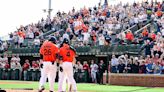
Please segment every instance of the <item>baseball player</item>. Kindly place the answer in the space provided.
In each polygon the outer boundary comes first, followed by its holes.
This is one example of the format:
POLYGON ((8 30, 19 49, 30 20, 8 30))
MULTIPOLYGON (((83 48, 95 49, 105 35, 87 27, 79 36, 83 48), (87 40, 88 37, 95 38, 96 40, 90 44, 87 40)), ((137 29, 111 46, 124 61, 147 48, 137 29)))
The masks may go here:
POLYGON ((49 40, 45 41, 41 47, 40 50, 41 58, 43 58, 43 63, 41 71, 41 76, 39 84, 39 92, 41 92, 45 89, 44 86, 45 82, 46 84, 47 76, 48 78, 50 90, 50 92, 53 92, 54 90, 54 84, 56 76, 57 67, 56 63, 57 59, 57 55, 59 51, 58 47, 54 44, 56 44, 56 38, 54 37, 50 37, 49 40))
MULTIPOLYGON (((66 92, 66 89, 69 89, 70 91, 71 87, 70 89, 70 84, 67 77, 66 76, 63 80, 62 89, 63 92, 66 92), (67 87, 68 87, 69 88, 67 88, 67 87)), ((63 77, 64 75, 64 74, 60 69, 59 74, 59 81, 62 75, 63 77)))
POLYGON ((61 47, 59 52, 60 58, 60 71, 64 73, 60 75, 59 78, 58 88, 58 92, 64 92, 62 89, 62 87, 64 83, 66 80, 67 79, 70 84, 71 87, 69 87, 73 90, 70 92, 76 92, 77 90, 76 83, 73 76, 73 64, 75 64, 76 60, 75 58, 76 52, 70 45, 69 47, 69 41, 68 39, 64 39, 63 42, 62 47, 61 47))

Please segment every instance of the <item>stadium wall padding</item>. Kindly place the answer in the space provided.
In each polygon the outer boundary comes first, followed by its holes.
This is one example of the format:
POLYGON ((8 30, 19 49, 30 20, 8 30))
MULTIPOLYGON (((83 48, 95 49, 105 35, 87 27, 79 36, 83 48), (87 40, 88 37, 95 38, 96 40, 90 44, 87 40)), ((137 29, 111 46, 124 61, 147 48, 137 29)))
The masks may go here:
POLYGON ((152 87, 164 87, 164 75, 160 75, 148 74, 117 74, 109 73, 107 77, 107 74, 104 73, 103 80, 104 84, 116 85, 127 86, 137 86, 152 87))

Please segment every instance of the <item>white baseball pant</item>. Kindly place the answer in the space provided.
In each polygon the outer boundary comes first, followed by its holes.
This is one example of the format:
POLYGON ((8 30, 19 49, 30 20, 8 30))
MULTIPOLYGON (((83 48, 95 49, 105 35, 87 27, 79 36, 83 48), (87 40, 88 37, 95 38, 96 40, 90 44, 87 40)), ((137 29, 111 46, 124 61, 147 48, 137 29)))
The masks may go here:
POLYGON ((67 81, 71 84, 69 85, 72 86, 72 90, 75 91, 77 90, 76 84, 75 80, 73 76, 73 67, 72 62, 63 62, 62 66, 63 70, 63 75, 62 73, 59 77, 58 90, 58 92, 62 92, 63 90, 63 85, 66 81, 67 78, 69 80, 67 81))
POLYGON ((62 76, 64 76, 64 73, 60 71, 59 72, 59 81, 60 81, 62 77, 63 81, 62 87, 62 91, 66 92, 67 85, 68 83, 68 90, 70 88, 70 84, 68 80, 67 76, 63 79, 62 76))
POLYGON ((43 62, 43 69, 41 69, 41 76, 39 84, 39 89, 41 89, 41 87, 45 85, 47 78, 48 76, 49 85, 50 89, 49 87, 50 91, 54 91, 54 83, 55 81, 57 68, 56 63, 52 64, 52 62, 43 62))

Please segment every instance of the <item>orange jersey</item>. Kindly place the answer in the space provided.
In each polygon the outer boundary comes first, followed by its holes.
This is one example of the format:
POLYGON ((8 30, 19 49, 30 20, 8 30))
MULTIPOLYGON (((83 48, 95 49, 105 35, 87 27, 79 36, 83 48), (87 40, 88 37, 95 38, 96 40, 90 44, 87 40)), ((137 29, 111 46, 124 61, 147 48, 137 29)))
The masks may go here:
POLYGON ((54 43, 53 45, 53 43, 49 41, 45 41, 41 47, 40 50, 40 54, 43 55, 43 61, 51 61, 51 62, 56 60, 57 56, 56 58, 56 54, 60 51, 59 50, 55 45, 54 43))
POLYGON ((64 45, 64 46, 60 48, 60 53, 59 53, 61 57, 62 55, 63 62, 72 62, 76 54, 75 51, 74 51, 71 49, 70 48, 68 45, 64 45))

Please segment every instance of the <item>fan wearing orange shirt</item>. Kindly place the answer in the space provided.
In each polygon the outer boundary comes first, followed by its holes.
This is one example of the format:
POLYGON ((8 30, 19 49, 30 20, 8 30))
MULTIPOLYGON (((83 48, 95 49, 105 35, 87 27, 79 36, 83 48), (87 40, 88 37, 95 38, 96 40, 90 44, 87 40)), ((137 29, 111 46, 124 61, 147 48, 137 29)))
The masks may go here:
POLYGON ((73 76, 73 64, 75 64, 76 60, 75 58, 76 52, 69 44, 69 40, 68 39, 64 39, 63 42, 63 43, 60 49, 59 53, 60 59, 59 57, 60 61, 60 70, 62 73, 59 77, 58 92, 63 92, 63 89, 62 89, 65 79, 67 78, 71 86, 70 92, 76 92, 77 90, 76 84, 75 80, 73 76))
POLYGON ((126 35, 126 39, 131 42, 132 40, 133 42, 134 37, 133 33, 129 31, 128 31, 126 35))
POLYGON ((156 13, 157 17, 160 18, 162 17, 162 12, 159 8, 158 11, 156 13))
POLYGON ((50 89, 50 92, 54 92, 54 84, 56 76, 57 67, 56 63, 57 59, 57 55, 59 51, 58 47, 54 44, 56 44, 56 38, 54 37, 50 37, 49 40, 45 41, 41 47, 40 50, 41 57, 43 57, 43 65, 41 71, 41 76, 39 84, 39 92, 44 92, 42 91, 46 88, 44 88, 44 85, 46 82, 48 76, 49 85, 50 89))
POLYGON ((148 32, 146 27, 145 27, 142 33, 142 34, 143 37, 147 37, 149 33, 148 32))

